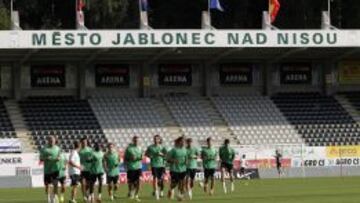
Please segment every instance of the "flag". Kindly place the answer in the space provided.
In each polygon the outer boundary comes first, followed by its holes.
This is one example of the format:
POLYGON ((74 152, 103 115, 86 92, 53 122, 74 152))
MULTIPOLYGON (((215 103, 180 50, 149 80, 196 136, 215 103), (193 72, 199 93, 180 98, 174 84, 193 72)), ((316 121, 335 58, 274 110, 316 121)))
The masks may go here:
POLYGON ((146 0, 139 0, 140 2, 139 1, 140 6, 140 10, 143 11, 148 11, 149 7, 148 5, 148 1, 146 0))
POLYGON ((219 0, 212 0, 208 1, 210 2, 209 8, 212 9, 216 9, 220 11, 224 11, 223 7, 221 5, 219 0))
POLYGON ((86 4, 85 4, 84 0, 77 0, 77 11, 82 11, 86 4))
POLYGON ((269 12, 271 20, 271 22, 274 22, 275 21, 277 16, 280 9, 280 5, 279 0, 269 0, 269 12))
POLYGON ((85 21, 84 16, 83 9, 85 6, 86 5, 84 0, 77 0, 76 7, 76 25, 77 29, 83 29, 87 28, 85 26, 85 21))

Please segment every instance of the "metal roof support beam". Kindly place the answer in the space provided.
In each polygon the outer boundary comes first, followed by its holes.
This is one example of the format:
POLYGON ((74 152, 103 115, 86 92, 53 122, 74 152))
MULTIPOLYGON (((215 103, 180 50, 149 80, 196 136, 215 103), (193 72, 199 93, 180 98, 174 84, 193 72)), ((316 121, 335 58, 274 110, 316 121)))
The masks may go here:
POLYGON ((360 48, 354 48, 350 50, 337 57, 332 61, 335 62, 336 62, 341 60, 356 53, 360 52, 360 48))
POLYGON ((147 61, 146 60, 146 64, 152 64, 161 59, 161 58, 169 53, 177 51, 177 48, 170 48, 162 50, 155 55, 147 61))
POLYGON ((225 57, 237 52, 241 51, 245 48, 231 48, 233 49, 229 49, 224 52, 222 52, 222 53, 218 55, 207 63, 210 65, 215 64, 225 57))
POLYGON ((32 49, 30 50, 29 50, 23 58, 20 58, 22 59, 18 62, 21 64, 24 64, 26 62, 30 59, 32 55, 40 51, 38 50, 40 49, 32 49))
POLYGON ((270 60, 269 63, 274 63, 279 62, 279 61, 288 57, 294 54, 307 50, 307 48, 295 48, 297 49, 293 49, 277 57, 273 60, 270 60))
POLYGON ((92 54, 88 57, 87 58, 85 61, 85 64, 89 64, 90 63, 96 59, 97 59, 97 57, 101 54, 108 52, 109 50, 107 47, 106 49, 102 49, 98 50, 94 53, 92 54))

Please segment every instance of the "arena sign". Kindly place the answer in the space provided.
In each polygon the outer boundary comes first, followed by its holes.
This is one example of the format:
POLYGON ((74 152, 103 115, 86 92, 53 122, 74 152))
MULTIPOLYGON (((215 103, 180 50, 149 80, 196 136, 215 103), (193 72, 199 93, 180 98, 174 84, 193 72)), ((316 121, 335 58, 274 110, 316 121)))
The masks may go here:
POLYGON ((120 64, 106 64, 100 65, 100 64, 96 66, 96 74, 95 78, 97 87, 112 87, 129 86, 129 67, 128 65, 120 64))
POLYGON ((158 78, 158 82, 160 86, 191 86, 192 84, 192 68, 190 64, 161 64, 160 66, 159 64, 158 78))
POLYGON ((339 80, 340 84, 360 84, 360 62, 358 61, 344 61, 339 64, 339 80))
POLYGON ((280 71, 280 76, 281 84, 311 84, 312 78, 312 69, 310 64, 304 63, 295 63, 290 64, 282 64, 280 71))
POLYGON ((125 30, 93 30, 81 31, 77 31, 0 31, 0 49, 17 48, 21 49, 26 48, 146 48, 169 47, 231 47, 235 48, 248 47, 360 47, 360 30, 298 30, 294 31, 286 30, 208 30, 125 30))
POLYGON ((33 65, 35 66, 31 66, 31 86, 34 87, 65 87, 65 67, 62 65, 33 65))
POLYGON ((219 75, 220 79, 220 83, 223 85, 237 85, 248 84, 252 84, 253 80, 253 75, 252 66, 249 64, 222 64, 220 67, 219 75))

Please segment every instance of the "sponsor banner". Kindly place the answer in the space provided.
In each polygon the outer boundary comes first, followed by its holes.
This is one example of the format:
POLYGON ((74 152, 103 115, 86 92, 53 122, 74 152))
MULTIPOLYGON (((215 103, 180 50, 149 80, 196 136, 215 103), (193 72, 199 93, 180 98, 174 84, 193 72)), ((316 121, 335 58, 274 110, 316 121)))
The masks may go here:
POLYGON ((130 82, 129 65, 123 64, 105 64, 101 65, 96 65, 95 76, 96 86, 99 87, 121 87, 126 86, 128 87, 130 82))
POLYGON ((345 158, 360 157, 360 146, 328 146, 330 147, 326 147, 326 158, 345 158))
POLYGON ((253 83, 253 70, 252 65, 248 64, 222 64, 219 71, 220 83, 222 85, 236 85, 249 84, 249 85, 253 83))
POLYGON ((232 48, 245 47, 346 47, 360 47, 360 41, 359 39, 360 31, 356 30, 145 30, 66 30, 58 31, 54 30, 22 31, 9 30, 7 31, 0 31, 0 49, 7 49, 11 48, 16 49, 81 48, 143 48, 182 47, 202 47, 206 48, 217 47, 227 47, 232 48))
POLYGON ((31 86, 34 87, 65 87, 65 66, 63 65, 34 65, 32 66, 31 67, 31 86))
POLYGON ((27 171, 27 169, 33 170, 37 168, 43 168, 40 164, 39 157, 39 155, 34 153, 23 153, 21 154, 0 154, 0 168, 1 168, 0 172, 0 176, 12 176, 21 175, 25 174, 22 172, 27 171))
POLYGON ((312 69, 310 64, 304 63, 298 63, 296 64, 283 64, 281 65, 280 74, 280 80, 281 84, 311 84, 312 80, 312 69))
POLYGON ((347 62, 341 62, 339 66, 339 80, 340 84, 360 84, 360 61, 349 61, 347 62))
POLYGON ((158 77, 158 81, 160 86, 191 86, 192 84, 192 68, 191 64, 162 64, 160 65, 159 66, 158 77))
POLYGON ((13 153, 20 152, 22 151, 21 142, 19 139, 0 139, 0 153, 13 153))

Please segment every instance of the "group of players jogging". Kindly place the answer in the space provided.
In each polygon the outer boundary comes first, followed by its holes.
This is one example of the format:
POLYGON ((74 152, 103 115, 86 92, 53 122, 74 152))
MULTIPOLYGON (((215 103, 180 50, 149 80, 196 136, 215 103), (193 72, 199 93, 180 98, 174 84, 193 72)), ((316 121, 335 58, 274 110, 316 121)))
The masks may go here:
MULTIPOLYGON (((233 171, 233 162, 235 158, 235 150, 230 147, 230 142, 227 138, 218 151, 212 144, 211 138, 207 138, 206 142, 206 146, 200 149, 194 146, 191 138, 187 139, 180 137, 175 140, 173 148, 169 150, 162 144, 162 140, 159 135, 155 135, 153 144, 148 147, 146 151, 142 151, 139 144, 139 138, 136 136, 132 138, 132 143, 129 144, 125 151, 124 158, 124 165, 127 171, 128 193, 128 197, 133 200, 139 202, 140 178, 142 174, 142 161, 144 155, 150 158, 153 180, 153 195, 157 200, 164 197, 164 176, 166 172, 166 167, 169 166, 170 174, 170 186, 168 192, 167 197, 171 199, 175 198, 175 188, 179 189, 176 196, 179 201, 185 198, 192 199, 192 192, 196 175, 198 171, 198 159, 202 159, 204 174, 204 181, 201 185, 206 193, 210 195, 214 195, 214 188, 215 174, 218 167, 218 156, 221 164, 220 167, 224 193, 228 192, 225 180, 226 173, 230 178, 230 189, 232 193, 235 189, 233 171)), ((40 160, 44 162, 44 181, 47 198, 48 203, 64 202, 66 171, 68 167, 68 174, 71 180, 71 195, 69 201, 71 203, 76 202, 77 188, 80 184, 84 201, 90 203, 101 202, 103 175, 106 174, 106 179, 108 187, 108 193, 111 200, 117 199, 116 193, 118 188, 120 159, 118 152, 112 143, 108 144, 106 152, 97 144, 91 149, 86 138, 82 138, 80 142, 75 141, 73 148, 68 158, 64 154, 57 144, 57 139, 53 136, 48 136, 48 145, 41 150, 40 156, 40 160), (97 195, 95 195, 95 184, 98 183, 98 187, 97 195), (60 192, 58 192, 58 185, 60 184, 60 192), (50 186, 54 187, 50 193, 50 186)))

